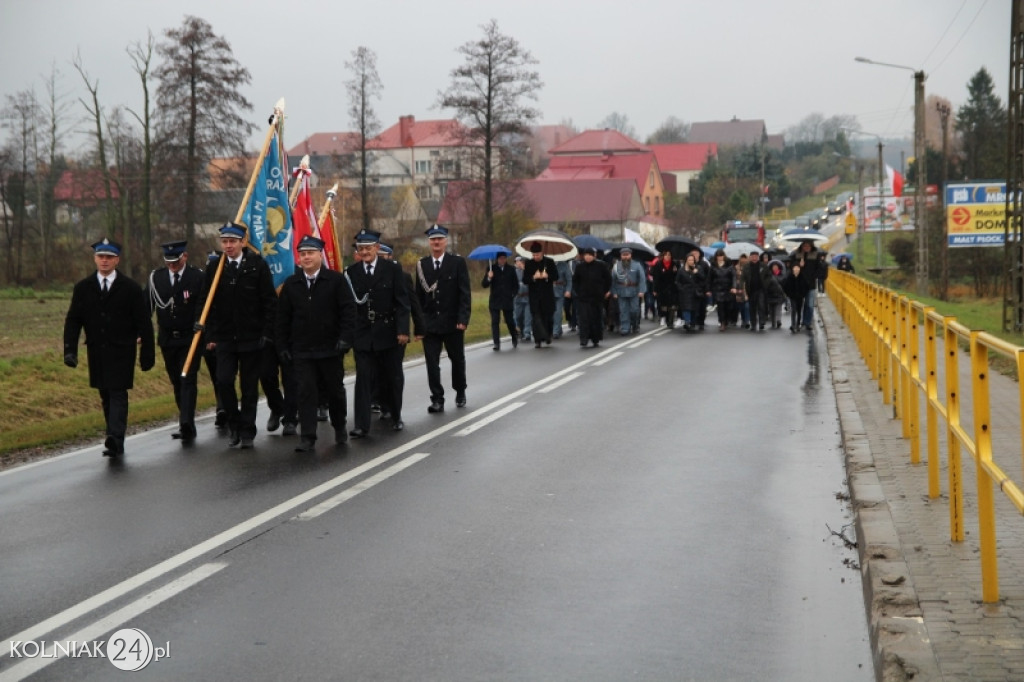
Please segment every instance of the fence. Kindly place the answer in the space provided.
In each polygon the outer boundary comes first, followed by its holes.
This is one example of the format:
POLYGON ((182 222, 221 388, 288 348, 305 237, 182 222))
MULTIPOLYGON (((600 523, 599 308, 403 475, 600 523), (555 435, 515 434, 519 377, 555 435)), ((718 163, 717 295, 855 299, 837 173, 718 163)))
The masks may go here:
POLYGON ((828 279, 829 294, 854 337, 873 379, 878 382, 885 404, 893 406, 894 416, 901 421, 902 436, 909 440, 911 463, 920 463, 923 444, 926 449, 929 498, 940 497, 940 447, 947 457, 950 537, 953 542, 964 541, 964 497, 961 454, 964 449, 976 463, 977 503, 983 602, 991 603, 999 600, 994 488, 998 487, 1019 513, 1024 514, 1022 486, 1006 474, 1007 461, 1015 455, 1024 481, 1024 390, 1019 379, 1024 376, 1024 349, 982 331, 968 329, 951 316, 942 316, 931 307, 845 272, 832 270, 828 279), (1002 420, 993 420, 990 353, 1002 355, 1017 364, 1016 409, 1005 402, 1015 391, 999 391, 1002 420), (970 384, 970 393, 961 395, 960 384, 964 377, 970 384), (961 347, 966 348, 969 366, 961 368, 961 347), (941 438, 940 425, 946 425, 941 438))

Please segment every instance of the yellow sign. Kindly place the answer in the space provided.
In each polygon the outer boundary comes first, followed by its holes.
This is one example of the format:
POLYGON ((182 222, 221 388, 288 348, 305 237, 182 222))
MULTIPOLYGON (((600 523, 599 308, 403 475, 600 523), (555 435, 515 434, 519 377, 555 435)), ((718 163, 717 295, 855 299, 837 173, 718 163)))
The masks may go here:
POLYGON ((857 222, 856 217, 852 211, 848 211, 846 216, 845 223, 845 234, 850 235, 855 234, 857 230, 857 222))

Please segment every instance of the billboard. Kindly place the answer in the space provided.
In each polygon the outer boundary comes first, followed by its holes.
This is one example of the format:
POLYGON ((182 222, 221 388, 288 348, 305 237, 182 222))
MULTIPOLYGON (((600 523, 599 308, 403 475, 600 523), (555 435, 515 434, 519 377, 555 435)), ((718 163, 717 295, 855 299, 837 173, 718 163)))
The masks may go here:
POLYGON ((1004 246, 1006 219, 1005 209, 1006 201, 1006 182, 993 180, 973 183, 949 183, 945 186, 947 239, 949 247, 1004 246))
POLYGON ((893 196, 887 187, 884 194, 880 194, 877 186, 863 188, 864 214, 864 232, 874 232, 900 230, 913 230, 913 224, 905 208, 904 196, 893 196))

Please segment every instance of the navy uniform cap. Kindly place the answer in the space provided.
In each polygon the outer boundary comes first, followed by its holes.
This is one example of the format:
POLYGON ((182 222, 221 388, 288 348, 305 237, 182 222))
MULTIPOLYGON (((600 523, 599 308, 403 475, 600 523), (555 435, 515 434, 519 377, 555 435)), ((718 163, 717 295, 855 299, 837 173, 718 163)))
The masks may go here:
POLYGON ((230 222, 222 226, 219 230, 221 237, 229 237, 241 239, 245 238, 247 234, 247 230, 246 226, 234 222, 230 222))
POLYGON ((212 263, 218 260, 223 253, 219 251, 215 250, 208 253, 208 263, 212 263))
POLYGON ((176 262, 181 259, 182 256, 186 250, 187 245, 187 241, 178 241, 161 244, 161 248, 163 253, 163 260, 166 262, 176 262))
POLYGON ((105 238, 104 239, 91 245, 95 253, 105 253, 120 256, 121 252, 121 246, 115 242, 105 238))
POLYGON ((430 228, 424 232, 429 238, 438 237, 447 237, 449 233, 447 228, 439 224, 434 224, 430 228))
POLYGON ((389 255, 393 254, 393 248, 389 245, 383 242, 379 242, 379 250, 382 254, 389 255))
POLYGON ((379 242, 381 234, 378 232, 363 229, 355 237, 355 244, 374 244, 379 242))
POLYGON ((306 250, 321 251, 324 249, 324 241, 311 235, 304 235, 297 246, 297 250, 300 251, 306 250))

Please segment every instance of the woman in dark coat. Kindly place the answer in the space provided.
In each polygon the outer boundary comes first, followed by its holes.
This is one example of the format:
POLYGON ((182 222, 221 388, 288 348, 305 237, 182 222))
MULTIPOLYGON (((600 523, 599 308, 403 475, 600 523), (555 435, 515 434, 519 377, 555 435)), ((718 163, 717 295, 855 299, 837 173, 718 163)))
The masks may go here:
POLYGON ((705 295, 703 281, 701 274, 697 266, 697 257, 695 253, 689 253, 686 258, 683 267, 679 268, 676 278, 676 285, 678 294, 679 308, 684 321, 684 330, 691 331, 699 322, 698 312, 700 307, 704 306, 705 295))
POLYGON ((679 305, 678 290, 676 284, 676 277, 679 270, 679 265, 673 258, 671 252, 665 250, 650 270, 653 287, 653 294, 657 303, 659 316, 664 318, 668 328, 673 329, 679 305))
POLYGON ((715 303, 719 324, 719 331, 724 331, 731 316, 735 301, 733 291, 735 287, 735 269, 721 248, 715 251, 711 265, 707 285, 715 303))
POLYGON ((784 266, 779 260, 772 260, 761 270, 762 286, 770 328, 781 328, 782 324, 781 317, 783 305, 787 299, 783 286, 786 274, 784 266))

